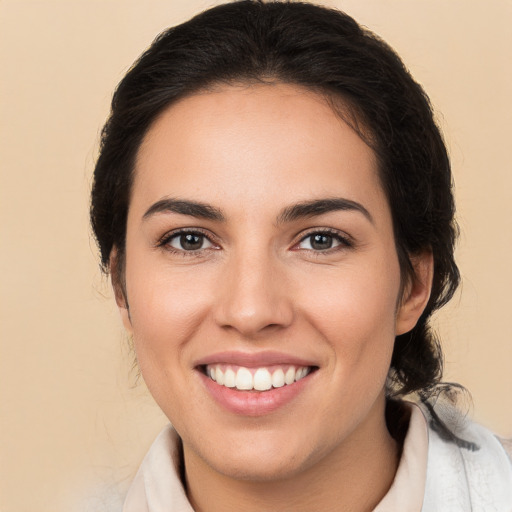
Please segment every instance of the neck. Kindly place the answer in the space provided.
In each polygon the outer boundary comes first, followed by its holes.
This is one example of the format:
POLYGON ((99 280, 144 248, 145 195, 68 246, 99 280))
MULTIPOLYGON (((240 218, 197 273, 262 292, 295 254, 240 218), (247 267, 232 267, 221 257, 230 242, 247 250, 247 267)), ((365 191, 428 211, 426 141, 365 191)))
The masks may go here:
POLYGON ((238 480, 217 472, 185 449, 185 466, 188 495, 195 512, 218 512, 228 510, 294 512, 309 512, 313 510, 331 511, 364 512, 373 510, 385 495, 392 484, 398 465, 399 448, 386 427, 383 403, 379 410, 372 413, 375 417, 369 418, 334 450, 314 465, 285 478, 277 480, 254 481, 250 480, 238 480))

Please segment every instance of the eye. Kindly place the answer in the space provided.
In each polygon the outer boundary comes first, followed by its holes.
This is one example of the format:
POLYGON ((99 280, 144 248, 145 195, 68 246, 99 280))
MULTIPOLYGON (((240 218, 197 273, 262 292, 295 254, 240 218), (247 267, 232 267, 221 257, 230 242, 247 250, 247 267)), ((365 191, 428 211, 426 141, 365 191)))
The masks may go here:
POLYGON ((162 241, 162 245, 172 248, 176 250, 189 252, 193 251, 197 251, 213 247, 212 242, 203 234, 199 232, 178 232, 162 241))
POLYGON ((352 245, 347 239, 338 234, 327 232, 315 232, 309 234, 302 239, 297 246, 298 249, 303 249, 317 251, 325 251, 342 246, 349 247, 352 245))

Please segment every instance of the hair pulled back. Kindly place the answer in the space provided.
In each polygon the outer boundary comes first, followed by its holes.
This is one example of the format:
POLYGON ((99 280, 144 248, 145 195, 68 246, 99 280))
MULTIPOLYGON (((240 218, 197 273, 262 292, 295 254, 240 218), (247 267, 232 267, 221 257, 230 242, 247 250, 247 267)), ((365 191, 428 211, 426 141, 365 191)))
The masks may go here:
POLYGON ((112 248, 116 248, 119 260, 123 262, 127 219, 135 159, 142 140, 153 122, 164 109, 181 98, 212 86, 244 82, 281 82, 300 85, 326 95, 348 120, 378 157, 380 178, 391 209, 395 239, 403 281, 415 279, 410 257, 423 251, 431 251, 434 259, 434 273, 431 297, 414 330, 396 337, 390 373, 389 395, 402 395, 417 391, 425 399, 440 381, 442 374, 442 353, 438 342, 428 323, 430 315, 451 298, 459 282, 459 273, 453 257, 456 230, 450 163, 441 133, 436 125, 429 100, 421 87, 412 78, 395 52, 374 34, 361 27, 349 16, 339 11, 301 2, 265 2, 254 0, 244 0, 218 6, 201 13, 189 21, 162 33, 132 67, 118 86, 113 98, 110 116, 102 131, 100 154, 95 167, 90 220, 100 249, 103 268, 108 271, 112 248))

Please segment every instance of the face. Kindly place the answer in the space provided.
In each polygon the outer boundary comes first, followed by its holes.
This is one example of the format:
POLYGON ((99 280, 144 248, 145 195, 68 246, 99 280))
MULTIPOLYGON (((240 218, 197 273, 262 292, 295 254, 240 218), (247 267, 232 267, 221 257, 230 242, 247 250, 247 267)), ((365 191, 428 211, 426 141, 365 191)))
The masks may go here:
POLYGON ((127 225, 125 274, 127 306, 122 297, 117 298, 126 327, 132 333, 141 372, 153 396, 183 439, 185 458, 223 475, 248 479, 270 479, 302 472, 381 433, 384 423, 384 387, 396 334, 412 329, 422 309, 423 294, 410 289, 401 302, 401 282, 389 208, 378 177, 375 153, 334 113, 322 97, 299 87, 278 84, 224 87, 183 99, 166 110, 150 128, 138 154, 127 225))

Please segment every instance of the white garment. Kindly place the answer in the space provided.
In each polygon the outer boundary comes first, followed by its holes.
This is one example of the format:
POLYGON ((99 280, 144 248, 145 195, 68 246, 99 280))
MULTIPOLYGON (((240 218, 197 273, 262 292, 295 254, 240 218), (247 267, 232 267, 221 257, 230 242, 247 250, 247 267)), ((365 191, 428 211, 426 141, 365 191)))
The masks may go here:
MULTIPOLYGON (((476 451, 470 451, 444 441, 428 425, 429 417, 427 412, 413 404, 409 404, 412 410, 407 435, 404 442, 402 455, 393 485, 373 512, 512 512, 512 462, 495 436, 483 427, 469 422, 458 427, 457 433, 463 439, 476 443, 480 449, 476 451)), ((181 460, 179 438, 170 425, 160 433, 144 459, 126 497, 123 512, 194 512, 187 498, 179 476, 181 460)))
POLYGON ((475 424, 468 424, 460 434, 461 438, 473 442, 480 448, 476 452, 457 447, 456 444, 444 442, 435 432, 429 431, 428 466, 424 502, 422 512, 447 512, 456 511, 479 512, 512 512, 512 463, 498 439, 482 426, 475 424))

